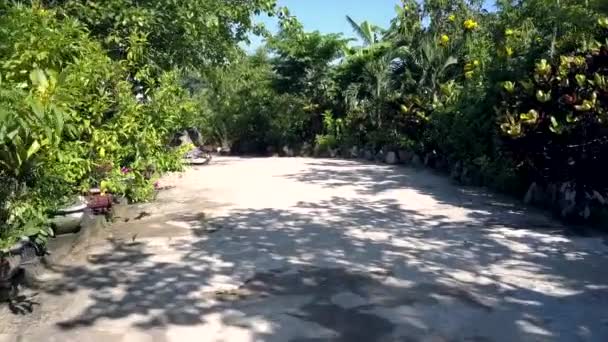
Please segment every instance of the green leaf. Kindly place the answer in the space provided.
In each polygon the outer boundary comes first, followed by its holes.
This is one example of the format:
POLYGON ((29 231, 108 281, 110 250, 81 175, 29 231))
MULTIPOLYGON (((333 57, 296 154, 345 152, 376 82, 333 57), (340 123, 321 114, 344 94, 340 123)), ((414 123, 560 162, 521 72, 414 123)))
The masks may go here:
POLYGON ((535 110, 530 110, 529 112, 520 114, 520 118, 524 123, 529 124, 533 124, 537 122, 539 115, 537 111, 535 110))
POLYGON ((48 86, 48 80, 45 73, 40 69, 34 69, 30 74, 30 78, 33 84, 39 88, 40 89, 45 90, 48 86))
POLYGON ((558 127, 559 125, 555 117, 553 116, 550 117, 552 127, 558 127))
POLYGON ((56 128, 59 134, 63 129, 64 125, 64 113, 57 108, 55 107, 53 107, 55 118, 56 128))
POLYGON ((27 156, 26 154, 27 159, 30 159, 34 154, 38 152, 41 146, 37 140, 35 140, 32 144, 27 151, 27 156))
POLYGON ((585 84, 586 80, 586 76, 582 74, 577 74, 575 77, 576 80, 578 85, 581 87, 583 87, 585 84))
POLYGON ((502 85, 505 91, 507 91, 509 93, 513 93, 515 86, 515 84, 513 82, 509 81, 504 81, 502 85))
POLYGON ((27 237, 36 235, 40 232, 40 228, 37 225, 32 222, 28 222, 23 228, 23 235, 27 236, 29 236, 27 237))
POLYGON ((541 90, 537 90, 536 94, 536 98, 539 102, 544 103, 545 103, 551 100, 551 96, 550 92, 548 92, 546 93, 541 90))
POLYGON ((32 99, 30 102, 30 106, 35 115, 40 119, 44 119, 45 109, 42 103, 36 99, 32 99))
POLYGON ((563 128, 564 127, 560 126, 555 117, 551 116, 551 126, 549 127, 550 131, 556 134, 560 134, 563 132, 563 128))
POLYGON ((17 135, 19 133, 19 129, 16 129, 12 131, 7 134, 8 141, 9 140, 13 140, 17 135))

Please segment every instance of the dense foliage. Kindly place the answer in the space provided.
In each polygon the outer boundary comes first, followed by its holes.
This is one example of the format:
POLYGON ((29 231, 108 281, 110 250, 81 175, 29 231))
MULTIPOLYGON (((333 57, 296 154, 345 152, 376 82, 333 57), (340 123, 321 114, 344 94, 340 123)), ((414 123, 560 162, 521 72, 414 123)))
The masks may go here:
POLYGON ((495 13, 482 9, 483 0, 402 0, 389 27, 384 29, 367 22, 358 23, 349 17, 345 18, 359 37, 359 42, 348 41, 339 35, 305 31, 296 22, 269 39, 265 48, 270 54, 259 52, 243 61, 246 69, 231 68, 231 78, 241 80, 256 74, 255 88, 231 99, 232 109, 242 105, 246 108, 224 117, 223 122, 231 128, 227 142, 257 141, 257 152, 284 150, 282 146, 314 144, 316 154, 351 156, 357 149, 373 156, 400 151, 432 167, 450 172, 453 178, 467 184, 485 185, 522 196, 533 183, 542 193, 531 197, 551 197, 550 205, 556 204, 564 217, 590 217, 603 204, 608 192, 608 184, 601 171, 607 162, 606 99, 606 42, 608 30, 607 8, 603 1, 547 0, 497 1, 495 13), (295 125, 292 131, 268 140, 270 128, 292 129, 289 125, 272 125, 292 114, 306 125, 295 125), (234 119, 261 115, 255 128, 245 131, 243 122, 234 119), (283 113, 285 100, 295 105, 289 113, 283 113), (277 95, 289 95, 288 100, 277 95))
POLYGON ((163 172, 181 169, 182 148, 171 148, 169 143, 176 132, 206 122, 199 97, 193 95, 184 84, 187 68, 197 67, 210 69, 230 62, 241 54, 238 44, 254 27, 252 17, 255 12, 274 10, 274 1, 227 2, 223 1, 145 2, 135 6, 134 0, 96 1, 60 1, 2 2, 0 9, 0 247, 9 246, 22 236, 35 236, 41 241, 51 234, 48 217, 56 208, 70 204, 77 195, 94 188, 136 201, 149 200, 154 192, 154 179, 163 172))
POLYGON ((497 0, 495 12, 484 11, 481 0, 402 0, 389 27, 383 28, 344 16, 359 38, 356 42, 341 35, 307 31, 286 9, 277 9, 273 0, 230 1, 34 0, 0 3, 0 239, 5 247, 22 235, 43 237, 49 235, 47 213, 70 201, 74 195, 95 187, 139 202, 152 197, 154 179, 163 172, 180 169, 183 151, 168 146, 175 133, 186 128, 198 127, 205 143, 229 148, 236 153, 273 153, 382 157, 397 151, 404 162, 423 163, 449 173, 462 183, 483 185, 541 200, 558 208, 563 217, 590 218, 601 212, 608 195, 608 182, 602 173, 608 160, 608 8, 603 0, 497 0), (254 23, 254 15, 262 12, 279 17, 281 29, 273 36, 254 23), (266 36, 266 45, 248 56, 241 46, 251 32, 266 36))

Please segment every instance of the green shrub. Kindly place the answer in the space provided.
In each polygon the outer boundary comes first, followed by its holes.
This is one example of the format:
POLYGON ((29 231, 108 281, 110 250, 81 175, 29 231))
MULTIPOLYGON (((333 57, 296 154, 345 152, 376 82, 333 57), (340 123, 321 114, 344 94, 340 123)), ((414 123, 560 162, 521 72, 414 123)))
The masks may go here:
POLYGON ((338 147, 338 141, 334 135, 317 135, 315 139, 315 154, 321 156, 327 156, 330 154, 330 150, 332 150, 338 147))
POLYGON ((589 51, 567 55, 562 55, 553 63, 543 59, 538 61, 530 78, 515 82, 503 82, 504 98, 499 109, 502 131, 505 137, 505 146, 524 167, 529 178, 542 184, 559 184, 570 182, 576 186, 578 201, 586 201, 585 193, 608 193, 608 183, 602 171, 608 163, 608 46, 601 45, 589 51))
POLYGON ((24 235, 36 235, 40 238, 48 236, 47 213, 69 202, 74 195, 88 191, 91 187, 99 187, 136 201, 151 200, 154 190, 152 177, 163 172, 181 169, 181 157, 185 151, 168 148, 168 142, 175 132, 192 125, 196 120, 197 109, 188 92, 181 86, 179 72, 166 72, 145 81, 149 102, 135 99, 132 82, 126 81, 128 73, 123 63, 111 60, 99 43, 89 37, 85 28, 70 18, 59 19, 56 11, 16 5, 8 8, 0 18, 0 58, 4 61, 0 65, 0 176, 3 180, 0 191, 0 240, 5 247, 24 235), (128 176, 120 171, 129 169, 128 176))

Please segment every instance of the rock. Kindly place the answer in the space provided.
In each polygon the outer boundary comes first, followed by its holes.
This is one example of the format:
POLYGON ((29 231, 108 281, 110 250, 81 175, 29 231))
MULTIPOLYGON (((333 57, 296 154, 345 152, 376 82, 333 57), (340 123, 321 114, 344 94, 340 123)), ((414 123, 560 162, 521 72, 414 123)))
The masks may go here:
POLYGON ((462 163, 461 161, 457 161, 452 167, 450 173, 450 178, 455 181, 460 181, 460 177, 462 172, 462 163))
POLYGON ((385 161, 387 164, 391 164, 392 165, 397 163, 397 157, 396 153, 391 151, 386 154, 385 161))
POLYGON ((524 197, 524 204, 548 205, 552 202, 553 190, 548 186, 545 190, 535 182, 530 185, 524 197))
POLYGON ((561 217, 566 218, 571 216, 575 213, 576 209, 576 191, 574 185, 569 182, 564 182, 566 183, 562 183, 557 192, 556 209, 558 210, 561 217))
POLYGON ((560 214, 562 218, 566 218, 570 216, 574 213, 576 204, 575 202, 563 201, 561 201, 559 206, 560 214))
POLYGON ((537 185, 535 182, 531 184, 525 196, 524 195, 524 200, 523 200, 525 204, 531 204, 535 198, 535 193, 537 190, 537 185))
POLYGON ((582 213, 583 218, 586 220, 588 220, 591 215, 591 210, 589 206, 590 205, 586 205, 582 213))
POLYGON ((551 202, 549 203, 552 207, 557 202, 558 194, 558 188, 556 184, 549 184, 550 185, 547 188, 546 193, 547 199, 551 202))
POLYGON ((275 152, 275 150, 273 146, 267 146, 266 149, 266 153, 268 156, 272 156, 275 152))
POLYGON ((597 191, 595 189, 593 192, 593 199, 597 200, 601 205, 605 205, 606 204, 606 200, 604 196, 597 191))
POLYGON ((184 154, 184 159, 196 159, 203 158, 203 157, 205 153, 200 148, 196 147, 184 154))
POLYGON ((417 155, 414 155, 412 158, 412 166, 417 167, 422 167, 423 165, 421 158, 417 155))
POLYGON ((351 150, 352 149, 345 146, 344 146, 340 148, 339 155, 342 158, 348 159, 357 158, 352 156, 351 150))
POLYGON ((285 156, 288 157, 294 157, 295 155, 294 151, 293 149, 286 145, 284 145, 282 150, 285 156))
POLYGON ((186 130, 192 143, 196 146, 201 146, 203 143, 202 135, 199 130, 198 128, 190 128, 186 130))
POLYGON ((364 159, 371 161, 375 158, 374 157, 373 153, 369 150, 365 150, 363 154, 364 159))
POLYGON ((221 147, 218 153, 223 156, 226 156, 231 154, 231 148, 226 146, 222 147, 221 147))
POLYGON ((375 161, 378 162, 384 162, 385 160, 385 154, 383 150, 381 150, 376 154, 375 159, 375 161))
POLYGON ((171 145, 176 147, 181 146, 183 146, 189 144, 193 144, 193 142, 187 130, 184 130, 184 131, 177 133, 174 137, 171 143, 171 145))
POLYGON ((467 167, 463 167, 462 170, 460 177, 460 182, 464 185, 472 185, 472 180, 470 175, 469 170, 467 167))
POLYGON ((335 148, 334 149, 330 148, 328 152, 329 156, 329 157, 334 158, 336 158, 338 156, 338 152, 339 150, 335 148))
POLYGON ((307 157, 312 156, 313 152, 313 148, 311 144, 307 142, 305 142, 302 146, 301 151, 301 155, 305 157, 307 157))
MULTIPOLYGON (((7 282, 11 282, 13 278, 22 267, 27 264, 30 264, 36 261, 40 254, 39 246, 32 243, 29 238, 25 237, 10 248, 2 251, 3 255, 0 258, 0 288, 6 289, 7 282)), ((4 295, 7 293, 3 291, 0 291, 4 295)))
POLYGON ((404 150, 399 150, 398 153, 399 162, 403 164, 407 164, 411 163, 414 154, 412 151, 404 150))
POLYGON ((435 164, 435 168, 438 170, 445 170, 448 168, 448 164, 447 160, 443 157, 440 156, 436 158, 435 164))
POLYGON ((18 270, 21 263, 21 256, 18 254, 14 254, 9 256, 4 257, 0 257, 0 283, 4 282, 9 281, 18 270))
POLYGON ((431 153, 427 153, 425 156, 424 161, 424 165, 428 167, 432 165, 429 164, 431 164, 433 159, 433 155, 431 153))
POLYGON ((350 157, 353 158, 358 158, 359 156, 359 150, 357 146, 353 146, 349 151, 350 157))
POLYGON ((314 157, 321 158, 328 158, 329 156, 329 151, 322 149, 320 149, 318 145, 316 145, 313 150, 313 153, 314 157))

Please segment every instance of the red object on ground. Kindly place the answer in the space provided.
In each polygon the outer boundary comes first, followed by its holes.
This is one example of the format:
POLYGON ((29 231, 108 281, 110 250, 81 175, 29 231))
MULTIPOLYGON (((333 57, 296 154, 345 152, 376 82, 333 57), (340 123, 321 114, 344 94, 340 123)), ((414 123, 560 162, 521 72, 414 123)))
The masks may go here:
POLYGON ((88 207, 95 213, 106 213, 111 209, 113 201, 112 200, 112 196, 108 194, 104 195, 94 195, 90 197, 88 203, 88 207))

